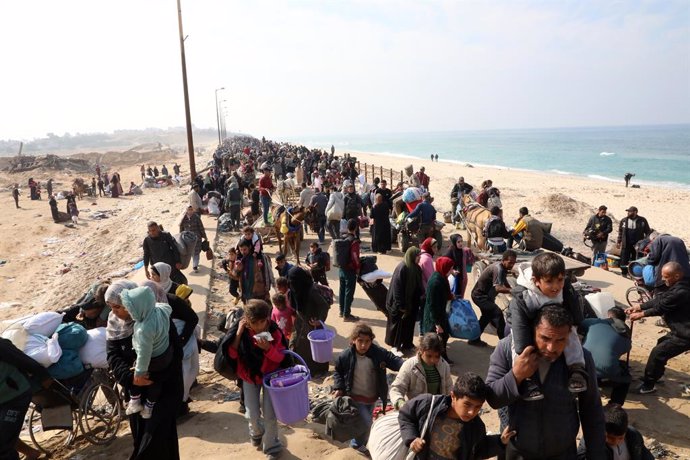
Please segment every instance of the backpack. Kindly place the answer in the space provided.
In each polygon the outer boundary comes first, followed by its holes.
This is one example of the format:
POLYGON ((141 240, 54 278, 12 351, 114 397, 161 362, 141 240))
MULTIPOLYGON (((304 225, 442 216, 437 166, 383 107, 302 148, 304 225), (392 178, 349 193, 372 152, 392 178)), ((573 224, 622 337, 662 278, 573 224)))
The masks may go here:
POLYGON ((219 345, 214 358, 214 370, 224 377, 230 380, 235 380, 238 378, 237 373, 237 360, 229 357, 227 350, 230 344, 230 339, 234 338, 234 335, 230 335, 231 330, 237 331, 237 327, 234 327, 239 321, 243 315, 243 309, 239 308, 229 313, 226 321, 227 327, 227 332, 220 341, 219 345))
POLYGON ((330 287, 323 285, 319 283, 314 283, 313 285, 320 296, 325 300, 329 307, 333 305, 335 297, 333 291, 330 287))
POLYGON ((362 202, 359 195, 353 194, 355 195, 345 195, 345 204, 344 217, 347 219, 361 215, 362 206, 362 202))
POLYGON ((350 238, 343 239, 336 239, 331 242, 334 247, 335 257, 335 265, 339 267, 346 267, 350 262, 350 257, 351 245, 353 240, 350 238))

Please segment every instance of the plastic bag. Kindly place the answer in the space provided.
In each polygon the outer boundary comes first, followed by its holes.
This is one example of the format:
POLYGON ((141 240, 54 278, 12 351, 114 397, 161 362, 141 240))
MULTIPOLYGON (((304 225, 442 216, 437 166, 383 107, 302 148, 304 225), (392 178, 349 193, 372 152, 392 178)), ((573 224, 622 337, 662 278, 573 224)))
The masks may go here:
POLYGON ((481 331, 478 319, 469 301, 462 299, 457 299, 452 301, 449 315, 450 333, 452 337, 461 339, 474 340, 480 337, 481 331))
POLYGON ((28 336, 23 350, 25 354, 33 359, 43 366, 47 368, 58 362, 61 357, 63 352, 58 342, 57 336, 50 338, 36 334, 28 336))
POLYGON ((101 328, 92 329, 87 331, 88 337, 86 344, 79 350, 79 355, 82 362, 83 363, 93 368, 108 368, 106 340, 106 328, 100 327, 101 328))
POLYGON ((24 327, 29 334, 36 334, 49 337, 53 335, 58 327, 62 322, 62 314, 54 312, 42 312, 33 316, 23 323, 24 327))
POLYGON ((377 419, 372 425, 367 446, 369 450, 372 460, 405 460, 409 449, 404 444, 401 435, 397 412, 391 412, 377 419))

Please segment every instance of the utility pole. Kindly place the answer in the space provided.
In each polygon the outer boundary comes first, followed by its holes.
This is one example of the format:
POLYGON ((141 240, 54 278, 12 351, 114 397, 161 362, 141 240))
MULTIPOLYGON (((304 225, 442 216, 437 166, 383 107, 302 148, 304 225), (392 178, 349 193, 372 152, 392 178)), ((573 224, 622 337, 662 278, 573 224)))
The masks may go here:
POLYGON ((190 177, 193 182, 196 175, 192 127, 190 111, 187 77, 186 67, 185 48, 184 44, 185 38, 183 34, 182 17, 180 0, 177 1, 180 47, 184 97, 186 121, 186 128, 190 170, 190 177))
POLYGON ((226 88, 222 87, 215 90, 216 113, 217 118, 218 140, 218 145, 220 146, 222 142, 221 137, 221 127, 220 123, 219 106, 218 96, 217 95, 218 91, 222 91, 226 88))

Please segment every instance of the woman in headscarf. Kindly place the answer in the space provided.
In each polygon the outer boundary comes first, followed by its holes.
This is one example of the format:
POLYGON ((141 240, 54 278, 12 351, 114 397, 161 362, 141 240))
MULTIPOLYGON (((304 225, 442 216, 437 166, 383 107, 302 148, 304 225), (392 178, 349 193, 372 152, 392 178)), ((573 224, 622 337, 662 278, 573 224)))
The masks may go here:
POLYGON ((375 203, 372 208, 370 216, 373 220, 371 232, 372 238, 372 251, 384 254, 391 249, 391 228, 389 216, 390 214, 390 206, 388 201, 384 199, 383 194, 375 194, 375 203))
POLYGON ((290 340, 289 347, 304 359, 311 372, 312 376, 328 373, 329 363, 316 363, 312 358, 310 344, 307 335, 313 330, 321 327, 319 321, 325 321, 330 307, 325 299, 317 290, 310 274, 300 267, 293 267, 288 273, 290 305, 296 310, 297 314, 294 324, 294 330, 290 340))
POLYGON ((420 247, 421 251, 421 256, 419 260, 419 264, 422 274, 423 289, 426 290, 428 281, 434 271, 434 266, 433 257, 435 253, 435 247, 438 241, 428 236, 422 243, 420 247))
POLYGON ((403 261, 399 263, 395 270, 391 280, 386 301, 386 308, 388 312, 385 341, 390 346, 400 351, 406 351, 413 350, 414 328, 423 294, 422 275, 419 265, 420 249, 416 247, 410 247, 406 252, 403 261))
POLYGON ((468 247, 464 247, 464 242, 462 236, 458 234, 454 234, 450 236, 450 246, 444 256, 453 260, 454 263, 451 272, 456 278, 456 283, 451 288, 455 296, 464 297, 468 279, 467 272, 467 266, 471 267, 474 262, 474 256, 472 252, 468 247))
POLYGON ((183 404, 179 415, 189 413, 189 394, 191 387, 199 373, 199 353, 196 330, 199 321, 199 317, 192 308, 188 297, 194 291, 186 285, 179 285, 175 293, 165 293, 155 281, 147 280, 138 284, 147 287, 154 292, 157 302, 166 303, 172 308, 171 318, 181 342, 184 354, 182 362, 182 367, 184 382, 183 404))
POLYGON ((454 299, 447 278, 454 264, 453 260, 447 257, 440 257, 436 262, 436 270, 432 275, 429 280, 426 291, 426 298, 422 326, 422 333, 435 332, 440 336, 443 342, 444 350, 441 356, 450 364, 454 363, 448 358, 446 345, 450 335, 449 333, 450 329, 446 308, 448 301, 454 299))
MULTIPOLYGON (((155 379, 165 382, 162 393, 155 406, 151 419, 143 419, 140 412, 129 416, 130 427, 133 439, 133 450, 129 460, 175 460, 180 459, 175 416, 176 418, 183 392, 181 365, 182 350, 174 327, 170 327, 170 342, 173 346, 173 361, 166 369, 155 374, 155 379)), ((136 360, 136 355, 132 343, 134 322, 123 305, 121 295, 124 290, 137 288, 137 284, 127 280, 120 280, 113 283, 105 292, 105 300, 111 308, 106 331, 108 364, 119 385, 126 389, 125 398, 129 399, 129 390, 134 382, 134 372, 132 368, 136 360)))
POLYGON ((153 265, 151 273, 151 279, 158 284, 159 287, 166 293, 174 293, 179 285, 171 280, 170 276, 172 269, 170 265, 164 262, 158 262, 153 265))

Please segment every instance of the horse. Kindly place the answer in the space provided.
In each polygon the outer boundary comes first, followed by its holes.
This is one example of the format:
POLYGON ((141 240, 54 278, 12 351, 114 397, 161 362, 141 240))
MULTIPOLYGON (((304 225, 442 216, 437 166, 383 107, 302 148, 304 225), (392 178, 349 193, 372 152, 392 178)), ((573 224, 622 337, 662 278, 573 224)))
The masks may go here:
POLYGON ((296 207, 289 212, 285 206, 278 206, 273 212, 274 228, 278 239, 279 251, 287 257, 289 248, 292 250, 296 258, 297 265, 301 265, 299 252, 303 234, 302 226, 306 213, 303 207, 296 207))
POLYGON ((489 210, 478 203, 468 194, 464 194, 462 198, 463 205, 462 212, 463 218, 470 237, 471 243, 474 244, 477 249, 484 250, 486 247, 486 237, 482 234, 486 223, 492 215, 489 210))

